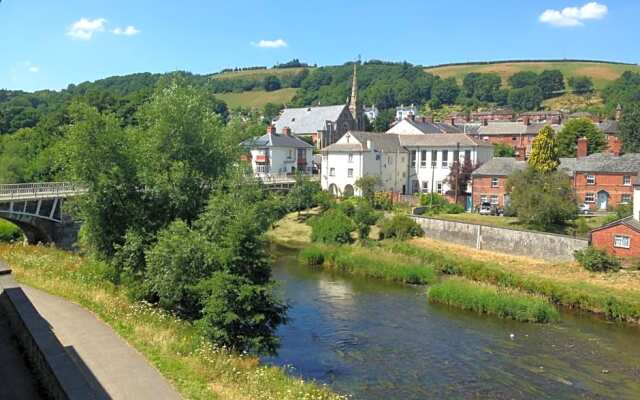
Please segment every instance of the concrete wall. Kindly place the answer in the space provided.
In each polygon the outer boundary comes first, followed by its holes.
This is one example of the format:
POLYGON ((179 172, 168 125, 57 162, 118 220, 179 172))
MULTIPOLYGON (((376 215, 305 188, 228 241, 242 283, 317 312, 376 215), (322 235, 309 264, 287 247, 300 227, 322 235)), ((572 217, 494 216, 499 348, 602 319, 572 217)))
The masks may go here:
POLYGON ((510 254, 527 256, 552 261, 568 261, 573 260, 573 251, 588 247, 588 240, 568 236, 515 230, 467 223, 448 221, 418 216, 411 217, 422 227, 427 237, 486 250, 490 250, 510 254))

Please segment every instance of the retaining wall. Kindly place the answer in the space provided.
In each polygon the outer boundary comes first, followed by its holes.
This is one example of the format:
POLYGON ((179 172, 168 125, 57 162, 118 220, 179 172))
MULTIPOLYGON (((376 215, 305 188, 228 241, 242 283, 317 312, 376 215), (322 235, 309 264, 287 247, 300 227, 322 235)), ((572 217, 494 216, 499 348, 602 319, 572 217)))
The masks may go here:
POLYGON ((568 261, 573 260, 573 252, 588 247, 588 240, 569 236, 545 233, 524 231, 483 225, 451 221, 412 215, 411 217, 421 226, 427 237, 459 244, 475 248, 531 257, 552 261, 568 261))
POLYGON ((23 348, 30 364, 42 385, 47 391, 51 398, 57 400, 72 400, 97 399, 95 393, 83 376, 80 370, 52 331, 47 321, 42 318, 22 289, 14 280, 7 265, 0 261, 0 304, 5 310, 15 335, 23 348))

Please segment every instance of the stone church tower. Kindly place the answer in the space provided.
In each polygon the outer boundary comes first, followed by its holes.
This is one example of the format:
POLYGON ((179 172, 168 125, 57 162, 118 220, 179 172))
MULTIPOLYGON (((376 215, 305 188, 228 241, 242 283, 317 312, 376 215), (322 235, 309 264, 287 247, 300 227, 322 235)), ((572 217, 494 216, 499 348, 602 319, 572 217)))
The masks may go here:
POLYGON ((351 114, 353 118, 354 122, 353 130, 360 131, 364 131, 365 129, 364 116, 362 107, 358 100, 357 70, 357 63, 354 63, 353 70, 352 89, 348 107, 351 114))

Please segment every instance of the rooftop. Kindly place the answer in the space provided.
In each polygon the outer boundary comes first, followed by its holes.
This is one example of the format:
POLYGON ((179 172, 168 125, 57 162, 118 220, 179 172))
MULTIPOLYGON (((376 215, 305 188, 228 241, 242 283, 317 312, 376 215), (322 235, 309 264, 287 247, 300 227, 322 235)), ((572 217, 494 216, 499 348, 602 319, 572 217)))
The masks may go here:
POLYGON ((527 166, 527 161, 521 161, 511 157, 495 157, 482 165, 472 173, 472 176, 508 176, 515 172, 524 170, 527 166))
POLYGON ((249 148, 279 147, 309 148, 313 148, 312 145, 292 135, 272 134, 268 133, 264 135, 256 138, 248 139, 242 142, 242 145, 249 148))
MULTIPOLYGON (((478 129, 478 135, 484 136, 497 135, 504 135, 537 134, 544 126, 550 124, 540 123, 536 123, 526 124, 522 122, 507 122, 491 121, 486 125, 481 125, 478 129)), ((561 127, 558 125, 549 125, 555 130, 557 130, 561 127)))
POLYGON ((335 122, 346 107, 346 105, 336 105, 332 106, 305 107, 301 108, 287 108, 283 110, 279 117, 274 120, 273 124, 276 128, 276 132, 282 132, 284 127, 289 127, 294 134, 310 134, 325 130, 327 121, 335 122))

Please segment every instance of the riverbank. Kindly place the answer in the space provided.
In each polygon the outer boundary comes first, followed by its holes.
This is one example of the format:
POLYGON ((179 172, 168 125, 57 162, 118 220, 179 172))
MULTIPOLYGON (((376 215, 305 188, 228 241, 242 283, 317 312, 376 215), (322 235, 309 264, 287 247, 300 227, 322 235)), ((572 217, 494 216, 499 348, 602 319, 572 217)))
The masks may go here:
MULTIPOLYGON (((373 260, 390 260, 391 264, 396 256, 412 257, 408 270, 413 270, 417 262, 420 267, 436 274, 457 275, 470 280, 523 291, 538 296, 543 296, 552 303, 601 315, 610 320, 640 323, 640 271, 621 271, 617 273, 595 273, 584 270, 576 262, 551 263, 536 259, 480 250, 426 238, 420 238, 405 242, 380 242, 378 246, 371 249, 353 250, 354 246, 348 246, 341 250, 344 254, 361 253, 362 264, 366 258, 373 260)), ((269 232, 269 240, 277 244, 288 246, 287 238, 294 237, 298 249, 311 246, 310 236, 311 228, 288 215, 269 232)), ((395 268, 387 265, 382 271, 366 272, 372 269, 363 265, 354 267, 350 262, 347 268, 342 268, 344 272, 389 280, 403 281, 395 277, 404 275, 398 272, 398 268, 407 263, 400 261, 395 268), (384 270, 393 272, 386 274, 384 270)), ((340 259, 336 250, 329 251, 324 263, 328 268, 341 264, 332 260, 340 259)))
POLYGON ((215 348, 201 336, 192 325, 146 304, 132 302, 121 289, 110 283, 105 276, 109 272, 104 264, 78 255, 49 247, 0 244, 0 257, 10 265, 16 280, 77 303, 90 310, 135 348, 173 384, 184 398, 193 399, 223 398, 228 399, 339 399, 340 397, 326 388, 288 375, 279 368, 260 364, 258 358, 233 354, 223 349, 215 348))

